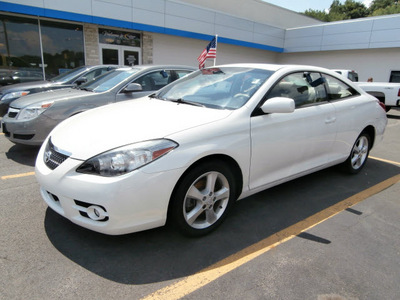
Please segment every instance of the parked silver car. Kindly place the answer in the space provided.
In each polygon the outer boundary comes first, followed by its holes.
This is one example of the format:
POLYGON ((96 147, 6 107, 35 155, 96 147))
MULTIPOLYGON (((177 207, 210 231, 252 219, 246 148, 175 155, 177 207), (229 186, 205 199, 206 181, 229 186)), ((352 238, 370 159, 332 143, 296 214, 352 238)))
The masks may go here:
POLYGON ((25 96, 13 102, 2 121, 2 130, 6 138, 17 144, 36 145, 41 145, 52 129, 60 122, 74 115, 93 108, 108 104, 137 98, 145 96, 165 86, 169 83, 195 70, 195 68, 186 66, 156 65, 158 66, 136 66, 116 69, 105 74, 90 82, 74 88, 51 91, 25 96))
POLYGON ((0 88, 0 116, 3 116, 8 110, 10 103, 21 97, 45 91, 71 87, 85 83, 90 81, 109 71, 117 68, 119 66, 107 65, 96 65, 92 66, 81 66, 68 71, 57 76, 49 80, 44 80, 39 79, 36 81, 26 82, 8 85, 0 88))

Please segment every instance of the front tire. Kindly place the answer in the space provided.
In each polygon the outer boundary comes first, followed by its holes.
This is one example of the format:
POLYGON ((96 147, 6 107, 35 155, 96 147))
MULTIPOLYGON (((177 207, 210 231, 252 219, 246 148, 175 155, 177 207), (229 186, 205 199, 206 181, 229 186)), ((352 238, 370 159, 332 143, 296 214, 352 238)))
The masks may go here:
POLYGON ((226 164, 218 161, 209 161, 196 166, 187 172, 179 183, 172 197, 169 213, 170 220, 183 234, 191 236, 201 236, 207 234, 212 231, 222 223, 226 216, 236 197, 235 188, 235 181, 232 172, 226 164))
POLYGON ((368 133, 363 132, 359 136, 354 144, 350 155, 344 164, 345 169, 350 173, 353 174, 359 173, 364 166, 367 160, 371 146, 371 139, 368 133))

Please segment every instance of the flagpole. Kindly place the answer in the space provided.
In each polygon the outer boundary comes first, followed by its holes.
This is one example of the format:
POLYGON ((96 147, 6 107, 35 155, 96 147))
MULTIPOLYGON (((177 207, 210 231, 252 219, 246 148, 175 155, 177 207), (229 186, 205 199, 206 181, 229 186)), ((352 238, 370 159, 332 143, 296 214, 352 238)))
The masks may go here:
MULTIPOLYGON (((216 50, 217 52, 218 39, 218 35, 215 36, 216 40, 216 50)), ((216 56, 214 59, 214 67, 216 64, 216 56)))

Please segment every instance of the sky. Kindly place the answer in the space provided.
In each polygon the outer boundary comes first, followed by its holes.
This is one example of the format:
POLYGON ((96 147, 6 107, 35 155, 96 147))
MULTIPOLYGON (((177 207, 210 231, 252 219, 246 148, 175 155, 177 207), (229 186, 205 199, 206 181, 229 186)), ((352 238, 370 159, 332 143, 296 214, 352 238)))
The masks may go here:
MULTIPOLYGON (((262 1, 268 2, 275 5, 298 12, 303 12, 309 9, 318 10, 324 10, 329 9, 330 5, 332 4, 333 0, 264 0, 262 1)), ((359 2, 362 2, 367 5, 373 0, 359 0, 359 2)), ((346 0, 341 0, 342 4, 346 0)))

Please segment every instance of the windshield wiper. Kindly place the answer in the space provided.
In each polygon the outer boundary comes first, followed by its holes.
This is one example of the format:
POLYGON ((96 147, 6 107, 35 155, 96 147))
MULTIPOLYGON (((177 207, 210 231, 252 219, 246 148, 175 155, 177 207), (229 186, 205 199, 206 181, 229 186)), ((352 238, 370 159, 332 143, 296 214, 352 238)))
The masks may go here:
POLYGON ((161 99, 159 98, 158 97, 156 94, 157 93, 155 93, 148 95, 149 98, 156 99, 161 99))
POLYGON ((166 100, 174 102, 181 104, 187 104, 195 106, 204 107, 206 106, 200 103, 186 100, 182 99, 184 98, 179 98, 177 99, 166 99, 166 100))
POLYGON ((81 87, 79 87, 79 89, 87 91, 93 92, 93 88, 81 87))

